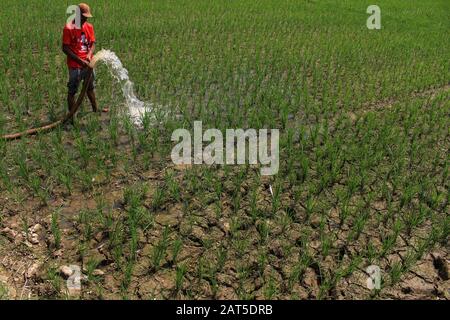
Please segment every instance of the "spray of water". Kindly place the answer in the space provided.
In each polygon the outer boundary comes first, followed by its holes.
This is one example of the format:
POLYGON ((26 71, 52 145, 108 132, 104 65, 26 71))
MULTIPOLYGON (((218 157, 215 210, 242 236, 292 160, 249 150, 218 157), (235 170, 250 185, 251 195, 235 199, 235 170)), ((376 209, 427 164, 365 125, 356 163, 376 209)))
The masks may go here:
POLYGON ((102 49, 94 56, 95 63, 102 62, 106 64, 114 77, 121 85, 127 109, 125 110, 135 125, 139 127, 141 126, 144 115, 148 114, 152 117, 154 108, 153 104, 139 100, 136 96, 134 91, 133 84, 129 78, 127 69, 124 68, 120 60, 115 53, 109 50, 102 49))

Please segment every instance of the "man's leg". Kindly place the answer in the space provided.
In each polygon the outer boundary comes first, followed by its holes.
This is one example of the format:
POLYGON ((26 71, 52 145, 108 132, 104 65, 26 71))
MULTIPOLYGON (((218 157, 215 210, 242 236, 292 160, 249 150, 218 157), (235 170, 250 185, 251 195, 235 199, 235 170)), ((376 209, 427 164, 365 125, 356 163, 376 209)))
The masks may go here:
MULTIPOLYGON (((69 92, 67 99, 69 112, 75 108, 75 103, 76 105, 75 99, 75 95, 73 95, 70 93, 69 92)), ((69 123, 74 124, 74 117, 71 117, 73 118, 69 120, 69 123)))
POLYGON ((93 113, 94 112, 98 112, 97 102, 96 99, 95 92, 94 90, 90 90, 86 92, 92 106, 93 113))
MULTIPOLYGON (((87 95, 91 104, 93 112, 100 112, 99 108, 98 110, 98 105, 96 100, 95 89, 95 77, 96 75, 94 70, 92 76, 91 81, 88 86, 87 95)), ((105 108, 100 111, 107 112, 109 112, 109 108, 105 108)), ((87 75, 87 69, 85 69, 84 77, 88 76, 87 75)))
MULTIPOLYGON (((93 112, 98 112, 98 110, 95 92, 94 90, 95 88, 95 82, 94 84, 95 78, 95 73, 93 70, 92 73, 93 71, 90 83, 88 84, 87 95, 92 107, 93 112)), ((86 79, 88 74, 89 69, 87 68, 86 67, 83 71, 83 77, 84 81, 88 80, 86 79)))
MULTIPOLYGON (((79 70, 75 69, 69 69, 69 73, 68 92, 67 101, 68 107, 68 111, 71 112, 75 107, 76 102, 75 97, 77 91, 79 86, 80 78, 79 70)), ((69 121, 69 123, 74 124, 74 116, 69 121)))

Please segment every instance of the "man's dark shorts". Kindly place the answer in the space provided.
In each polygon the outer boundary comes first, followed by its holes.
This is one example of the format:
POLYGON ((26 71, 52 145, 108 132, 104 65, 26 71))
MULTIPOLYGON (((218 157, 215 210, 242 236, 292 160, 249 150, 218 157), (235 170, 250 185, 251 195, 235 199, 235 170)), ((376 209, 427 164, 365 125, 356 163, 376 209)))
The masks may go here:
MULTIPOLYGON (((69 81, 67 87, 68 85, 68 93, 71 95, 75 95, 77 92, 79 85, 82 80, 84 81, 87 75, 88 69, 89 68, 79 69, 74 69, 70 68, 69 71, 69 81)), ((88 91, 90 91, 94 90, 95 86, 95 71, 88 87, 88 91)))

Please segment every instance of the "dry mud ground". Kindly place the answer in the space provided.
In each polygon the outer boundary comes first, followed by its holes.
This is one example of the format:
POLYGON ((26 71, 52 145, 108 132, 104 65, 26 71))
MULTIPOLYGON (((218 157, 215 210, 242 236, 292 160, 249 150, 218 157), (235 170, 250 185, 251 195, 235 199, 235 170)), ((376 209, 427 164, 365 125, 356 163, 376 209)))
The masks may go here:
MULTIPOLYGON (((72 264, 81 265, 94 256, 99 263, 97 268, 98 278, 95 285, 88 283, 83 285, 81 297, 87 299, 121 299, 121 277, 117 273, 113 260, 106 251, 101 249, 107 242, 103 233, 96 234, 92 244, 92 248, 85 257, 80 257, 78 246, 77 212, 84 208, 96 208, 95 200, 78 195, 52 204, 57 207, 61 206, 64 218, 62 225, 62 248, 53 252, 49 252, 52 243, 50 213, 39 211, 39 204, 30 204, 26 210, 32 229, 37 231, 38 238, 27 238, 20 224, 20 216, 24 214, 23 208, 9 208, 1 237, 0 256, 0 282, 3 287, 4 298, 19 299, 52 298, 61 294, 57 289, 64 292, 64 282, 58 289, 49 278, 48 268, 52 266, 57 269, 61 266, 72 264)), ((161 270, 153 274, 149 274, 148 256, 165 224, 175 228, 182 228, 187 224, 180 209, 174 207, 155 216, 157 228, 150 234, 139 234, 139 242, 138 263, 133 274, 129 298, 136 299, 174 299, 187 297, 175 291, 175 271, 168 256, 161 270)), ((379 298, 396 299, 450 299, 449 263, 448 248, 441 247, 428 254, 407 273, 398 284, 383 291, 379 298)), ((202 240, 206 238, 226 242, 229 225, 226 218, 221 221, 216 221, 205 213, 205 225, 195 225, 191 238, 179 255, 178 259, 189 264, 196 264, 203 251, 202 240), (209 222, 214 226, 208 227, 209 222)), ((217 291, 214 295, 208 283, 195 280, 187 284, 194 293, 191 298, 210 299, 238 299, 235 265, 229 260, 217 277, 219 282, 217 291)), ((366 286, 367 274, 361 269, 339 284, 330 299, 363 299, 372 296, 366 286)), ((308 268, 301 282, 294 285, 291 294, 277 297, 281 299, 317 299, 320 282, 320 272, 314 268, 308 268)), ((280 241, 269 244, 272 255, 272 262, 263 272, 275 274, 281 284, 284 280, 284 260, 290 258, 283 255, 280 241)), ((255 298, 264 299, 261 280, 257 277, 249 279, 246 285, 255 298)), ((120 185, 112 186, 108 201, 113 204, 121 199, 122 189, 120 185)), ((289 228, 287 235, 294 241, 300 226, 296 224, 289 228)), ((400 247, 391 255, 391 259, 402 258, 402 248, 400 247)), ((257 260, 256 256, 250 255, 249 259, 257 260)))

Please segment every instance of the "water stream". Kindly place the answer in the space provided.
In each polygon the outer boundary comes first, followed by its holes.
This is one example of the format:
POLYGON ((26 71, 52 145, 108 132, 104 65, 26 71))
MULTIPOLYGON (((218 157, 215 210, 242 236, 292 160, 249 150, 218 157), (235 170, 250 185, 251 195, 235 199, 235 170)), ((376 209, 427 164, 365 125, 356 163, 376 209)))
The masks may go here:
POLYGON ((102 62, 106 64, 112 75, 120 84, 121 86, 127 109, 125 110, 135 125, 139 127, 142 126, 142 120, 145 114, 151 114, 154 109, 154 105, 148 102, 144 102, 138 99, 134 91, 134 87, 133 83, 129 78, 127 69, 123 67, 122 63, 115 53, 109 50, 101 49, 94 57, 95 63, 102 62))

